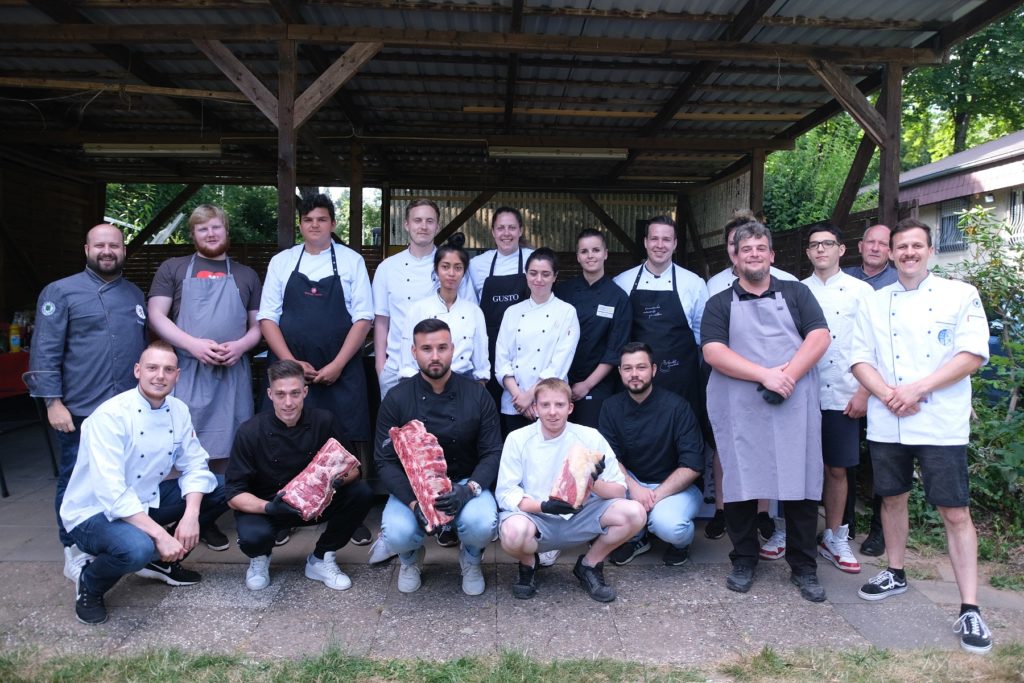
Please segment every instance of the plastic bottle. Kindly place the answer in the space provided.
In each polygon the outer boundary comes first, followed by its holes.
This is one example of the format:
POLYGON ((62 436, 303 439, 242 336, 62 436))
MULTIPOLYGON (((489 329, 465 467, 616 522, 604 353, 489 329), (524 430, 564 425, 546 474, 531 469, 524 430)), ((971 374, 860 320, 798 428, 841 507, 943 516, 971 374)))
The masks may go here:
POLYGON ((16 323, 12 323, 9 328, 9 349, 12 353, 21 351, 20 325, 16 323))

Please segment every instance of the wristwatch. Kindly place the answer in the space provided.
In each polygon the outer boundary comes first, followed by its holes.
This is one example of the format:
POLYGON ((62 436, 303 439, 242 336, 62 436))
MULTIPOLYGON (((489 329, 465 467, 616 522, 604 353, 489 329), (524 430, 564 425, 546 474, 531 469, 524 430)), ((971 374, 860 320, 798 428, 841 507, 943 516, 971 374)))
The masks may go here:
POLYGON ((467 482, 467 486, 472 492, 474 497, 477 497, 481 494, 482 490, 481 486, 475 481, 470 480, 467 482))

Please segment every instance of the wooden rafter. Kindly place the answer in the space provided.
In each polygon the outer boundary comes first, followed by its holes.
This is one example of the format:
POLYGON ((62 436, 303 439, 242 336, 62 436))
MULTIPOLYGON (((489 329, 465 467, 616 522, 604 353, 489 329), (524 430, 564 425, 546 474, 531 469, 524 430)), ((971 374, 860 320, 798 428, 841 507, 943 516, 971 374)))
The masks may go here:
POLYGON ((618 224, 597 202, 589 192, 576 192, 575 196, 601 223, 605 228, 619 240, 631 252, 636 250, 637 246, 635 240, 624 230, 618 224))
POLYGON ((278 102, 276 97, 222 42, 214 40, 197 39, 192 42, 217 67, 276 128, 280 128, 278 120, 278 102))
POLYGON ((295 127, 300 127, 330 98, 341 88, 367 63, 378 53, 383 46, 381 42, 359 43, 352 46, 332 64, 295 100, 295 127))
MULTIPOLYGON (((876 146, 869 136, 863 134, 836 203, 831 218, 832 224, 842 227, 846 224, 854 201, 875 150, 876 146)), ((876 104, 876 110, 883 114, 886 110, 886 97, 884 91, 878 98, 876 104)))
MULTIPOLYGON (((509 55, 508 64, 506 71, 506 81, 503 125, 506 134, 511 132, 513 125, 514 107, 516 100, 516 95, 520 56, 517 51, 509 55)), ((511 33, 520 33, 522 29, 522 22, 525 0, 513 0, 513 4, 510 28, 511 33)))
POLYGON ((833 96, 856 121, 877 146, 884 148, 889 143, 886 128, 886 121, 874 108, 853 82, 833 63, 824 60, 810 59, 807 63, 810 70, 814 73, 833 96))

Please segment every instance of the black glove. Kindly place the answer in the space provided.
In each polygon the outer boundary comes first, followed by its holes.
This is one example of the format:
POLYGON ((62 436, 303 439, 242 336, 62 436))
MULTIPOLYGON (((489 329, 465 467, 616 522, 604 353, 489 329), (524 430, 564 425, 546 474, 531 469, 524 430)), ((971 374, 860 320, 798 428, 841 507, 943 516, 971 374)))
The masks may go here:
POLYGON ((283 493, 279 491, 273 499, 266 504, 264 510, 265 514, 273 516, 279 516, 290 515, 301 516, 300 511, 283 500, 283 493))
POLYGON ((560 515, 571 515, 580 511, 580 509, 572 507, 572 505, 565 501, 549 498, 541 503, 541 510, 543 513, 560 515))
POLYGON ((763 400, 772 405, 777 405, 782 403, 785 399, 785 397, 775 391, 769 390, 761 384, 757 384, 757 391, 761 393, 763 400))
POLYGON ((606 468, 606 460, 603 456, 600 461, 595 465, 595 469, 591 476, 595 483, 606 468))
POLYGON ((468 501, 475 497, 468 485, 460 484, 455 484, 451 492, 439 497, 435 501, 435 507, 442 512, 452 516, 457 516, 468 501))
POLYGON ((436 526, 429 530, 428 529, 429 523, 424 515, 418 501, 413 509, 414 515, 418 524, 426 535, 435 535, 440 532, 440 526, 436 526))
POLYGON ((336 479, 332 483, 332 487, 337 491, 359 478, 360 468, 356 466, 346 474, 346 476, 336 479), (355 475, 351 474, 355 471, 355 475))

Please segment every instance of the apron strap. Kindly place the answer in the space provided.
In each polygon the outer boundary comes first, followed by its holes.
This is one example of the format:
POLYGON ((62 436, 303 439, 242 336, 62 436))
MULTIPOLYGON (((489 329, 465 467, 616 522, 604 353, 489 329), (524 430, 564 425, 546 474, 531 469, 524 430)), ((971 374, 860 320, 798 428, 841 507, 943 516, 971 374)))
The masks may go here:
MULTIPOLYGON (((333 242, 329 247, 331 256, 333 273, 335 277, 339 277, 336 261, 336 256, 333 244, 333 242)), ((302 256, 305 250, 304 248, 300 250, 300 254, 294 269, 293 272, 299 272, 299 267, 301 263, 302 256)), ((228 272, 230 275, 230 270, 228 272)))
POLYGON ((646 265, 646 261, 639 267, 638 272, 631 289, 630 294, 636 291, 645 266, 646 265))
POLYGON ((193 269, 196 257, 196 254, 193 254, 189 262, 185 276, 186 280, 191 278, 193 274, 193 269))

